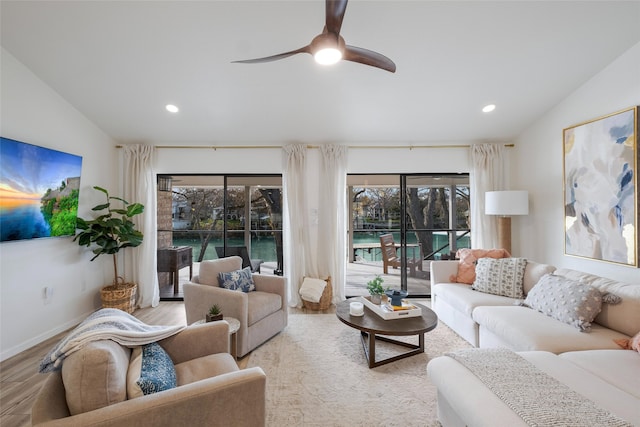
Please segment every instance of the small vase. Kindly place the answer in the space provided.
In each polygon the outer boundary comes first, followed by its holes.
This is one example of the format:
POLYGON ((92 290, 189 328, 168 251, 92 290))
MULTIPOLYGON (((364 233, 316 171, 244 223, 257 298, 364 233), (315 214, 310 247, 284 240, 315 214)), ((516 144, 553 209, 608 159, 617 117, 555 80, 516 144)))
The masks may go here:
POLYGON ((371 298, 371 302, 374 304, 381 304, 381 295, 377 294, 372 294, 370 298, 371 298))

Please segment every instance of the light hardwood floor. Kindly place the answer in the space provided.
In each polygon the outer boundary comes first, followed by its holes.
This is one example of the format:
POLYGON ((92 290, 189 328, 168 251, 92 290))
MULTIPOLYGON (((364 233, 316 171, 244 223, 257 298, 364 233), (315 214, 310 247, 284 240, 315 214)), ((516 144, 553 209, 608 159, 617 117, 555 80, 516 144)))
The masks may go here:
MULTIPOLYGON (((40 362, 48 352, 68 332, 63 332, 19 354, 0 363, 0 427, 18 427, 31 426, 30 414, 33 402, 47 375, 37 373, 40 362)), ((166 325, 181 324, 187 324, 183 302, 161 302, 159 306, 155 308, 138 309, 133 315, 148 324, 166 325)), ((310 311, 303 309, 290 308, 289 313, 294 314, 306 313, 311 314, 334 313, 336 308, 334 306, 324 311, 310 311)), ((245 368, 248 364, 251 355, 250 353, 238 361, 239 368, 245 368)))

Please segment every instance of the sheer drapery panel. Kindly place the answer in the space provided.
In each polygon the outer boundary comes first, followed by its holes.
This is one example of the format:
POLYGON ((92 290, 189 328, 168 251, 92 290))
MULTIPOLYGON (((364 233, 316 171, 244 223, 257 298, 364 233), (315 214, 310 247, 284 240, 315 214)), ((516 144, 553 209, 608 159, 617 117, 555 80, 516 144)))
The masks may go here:
POLYGON ((318 262, 318 268, 321 278, 331 275, 333 288, 333 302, 336 303, 345 299, 346 249, 346 177, 348 147, 339 145, 322 145, 320 148, 322 153, 320 175, 318 182, 319 192, 318 227, 320 231, 317 244, 318 262))
POLYGON ((502 190, 504 186, 504 144, 475 144, 471 146, 472 170, 470 175, 471 195, 471 244, 473 248, 480 248, 487 249, 496 248, 498 244, 496 217, 485 215, 485 193, 489 191, 502 190))
POLYGON ((159 303, 159 289, 157 273, 157 199, 155 174, 153 167, 155 147, 147 145, 127 145, 123 147, 124 163, 123 198, 131 203, 137 202, 144 204, 144 213, 131 218, 143 235, 143 242, 138 248, 127 248, 123 252, 125 277, 130 278, 138 285, 137 307, 156 307, 159 303))

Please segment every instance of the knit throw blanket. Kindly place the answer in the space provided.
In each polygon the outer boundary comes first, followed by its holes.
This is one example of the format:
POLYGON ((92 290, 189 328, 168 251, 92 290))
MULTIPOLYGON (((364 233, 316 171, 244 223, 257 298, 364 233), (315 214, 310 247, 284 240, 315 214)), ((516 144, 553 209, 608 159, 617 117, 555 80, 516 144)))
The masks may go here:
POLYGON ((633 426, 627 422, 599 407, 593 402, 539 369, 530 362, 514 352, 504 349, 469 349, 445 354, 465 366, 479 379, 529 426, 574 426, 578 427, 593 426, 633 426))
POLYGON ((103 308, 91 314, 53 348, 49 352, 42 361, 39 368, 39 373, 44 373, 59 370, 64 359, 90 342, 99 340, 110 339, 124 346, 133 347, 148 344, 169 337, 183 330, 186 326, 168 326, 148 325, 122 310, 110 308, 103 308))

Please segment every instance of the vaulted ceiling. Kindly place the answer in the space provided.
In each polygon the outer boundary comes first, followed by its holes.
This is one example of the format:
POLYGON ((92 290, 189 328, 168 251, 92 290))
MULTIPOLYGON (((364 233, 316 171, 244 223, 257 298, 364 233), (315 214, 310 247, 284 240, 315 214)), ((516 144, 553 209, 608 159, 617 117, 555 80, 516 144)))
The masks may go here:
POLYGON ((309 55, 299 55, 275 62, 259 64, 234 64, 234 60, 266 56, 302 47, 323 29, 325 5, 323 1, 13 1, 1 0, 1 45, 60 95, 117 141, 181 145, 279 144, 288 142, 370 144, 437 144, 465 141, 508 141, 640 40, 640 1, 450 1, 352 0, 348 5, 341 33, 349 44, 374 50, 391 58, 398 65, 396 74, 345 61, 331 67, 317 65, 309 55), (175 104, 181 111, 174 115, 165 110, 165 104, 175 104), (498 106, 492 114, 480 112, 486 103, 498 106))

